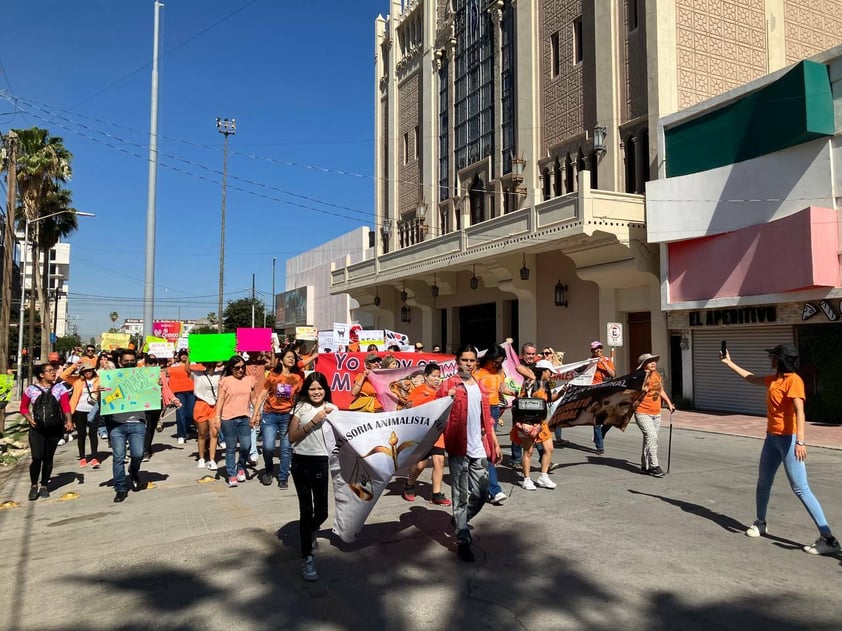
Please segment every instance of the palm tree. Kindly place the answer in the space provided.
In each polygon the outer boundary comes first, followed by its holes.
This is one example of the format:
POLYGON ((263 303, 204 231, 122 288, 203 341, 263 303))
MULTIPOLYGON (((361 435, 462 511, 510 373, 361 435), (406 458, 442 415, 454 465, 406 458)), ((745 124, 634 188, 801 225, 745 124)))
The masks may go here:
POLYGON ((114 311, 113 311, 108 315, 111 320, 113 324, 115 324, 119 318, 119 316, 118 312, 114 311))
MULTIPOLYGON (((51 195, 60 195, 51 199, 56 203, 61 203, 60 184, 69 180, 72 172, 70 165, 72 155, 65 147, 62 138, 51 136, 47 130, 34 127, 30 129, 13 130, 18 134, 17 177, 17 185, 25 220, 33 221, 51 212, 44 210, 51 195)), ((48 347, 51 328, 46 293, 42 281, 41 274, 33 274, 33 282, 39 302, 42 322, 41 339, 42 354, 48 347)), ((40 225, 48 220, 31 224, 34 232, 30 235, 33 261, 39 261, 43 241, 41 235, 42 229, 49 230, 49 225, 40 225)), ((30 342, 34 334, 33 319, 30 319, 30 342)))

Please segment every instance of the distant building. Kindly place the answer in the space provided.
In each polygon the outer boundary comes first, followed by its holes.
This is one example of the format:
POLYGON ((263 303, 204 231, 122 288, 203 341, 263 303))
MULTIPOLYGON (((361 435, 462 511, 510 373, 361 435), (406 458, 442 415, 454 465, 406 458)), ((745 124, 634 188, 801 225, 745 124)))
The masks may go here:
MULTIPOLYGON (((60 242, 48 251, 49 263, 48 280, 46 288, 50 312, 50 320, 57 337, 62 337, 68 334, 69 329, 67 320, 70 268, 71 243, 60 242)), ((27 249, 24 276, 24 285, 27 295, 25 300, 29 301, 30 291, 34 289, 33 280, 33 261, 31 261, 31 251, 27 249)), ((20 244, 23 243, 24 233, 17 233, 18 246, 16 252, 18 261, 22 261, 20 244)), ((36 273, 41 273, 43 266, 45 253, 41 252, 36 273)), ((36 298, 36 310, 40 309, 36 298)))

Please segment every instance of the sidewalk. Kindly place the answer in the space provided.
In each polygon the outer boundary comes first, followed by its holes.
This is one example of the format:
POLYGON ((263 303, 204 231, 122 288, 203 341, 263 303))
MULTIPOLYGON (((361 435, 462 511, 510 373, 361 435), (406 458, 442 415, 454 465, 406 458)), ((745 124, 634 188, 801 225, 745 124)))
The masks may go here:
MULTIPOLYGON (((761 439, 765 437, 766 421, 765 417, 723 413, 686 411, 678 410, 672 416, 672 424, 676 428, 761 439)), ((821 423, 814 423, 807 421, 806 440, 807 445, 842 450, 842 425, 832 425, 821 423)), ((662 413, 662 428, 669 425, 669 413, 665 409, 662 413)))

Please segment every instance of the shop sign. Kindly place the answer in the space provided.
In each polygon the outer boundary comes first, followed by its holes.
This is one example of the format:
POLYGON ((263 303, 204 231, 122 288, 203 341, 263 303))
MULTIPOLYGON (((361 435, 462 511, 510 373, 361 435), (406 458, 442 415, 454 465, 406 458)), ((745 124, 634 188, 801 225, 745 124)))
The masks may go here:
POLYGON ((690 327, 756 324, 765 324, 777 322, 777 311, 775 306, 760 306, 758 307, 748 307, 688 312, 689 322, 690 327))

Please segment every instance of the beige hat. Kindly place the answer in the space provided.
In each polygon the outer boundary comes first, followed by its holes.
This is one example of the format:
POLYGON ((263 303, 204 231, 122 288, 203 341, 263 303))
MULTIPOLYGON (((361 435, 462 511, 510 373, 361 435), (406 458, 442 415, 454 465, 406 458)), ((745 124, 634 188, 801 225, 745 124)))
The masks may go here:
POLYGON ((638 363, 637 370, 641 370, 645 364, 651 361, 657 362, 661 356, 657 355, 654 355, 650 353, 645 353, 640 355, 638 359, 638 363))

